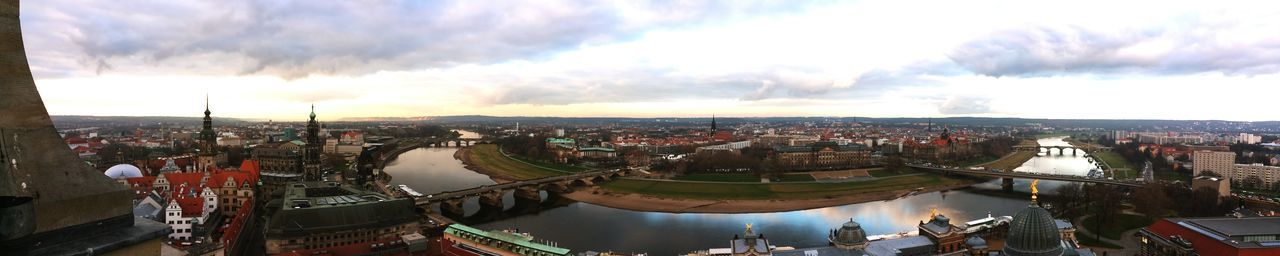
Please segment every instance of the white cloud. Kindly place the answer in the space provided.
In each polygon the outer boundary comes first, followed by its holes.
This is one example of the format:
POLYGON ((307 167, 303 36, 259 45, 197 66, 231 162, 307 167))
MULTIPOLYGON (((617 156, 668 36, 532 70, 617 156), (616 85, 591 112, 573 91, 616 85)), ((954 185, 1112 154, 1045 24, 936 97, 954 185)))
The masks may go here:
POLYGON ((791 1, 555 2, 448 1, 444 2, 218 2, 100 2, 54 1, 22 5, 24 38, 34 73, 54 114, 147 115, 196 115, 202 107, 191 103, 208 89, 214 96, 217 114, 258 118, 301 119, 306 105, 315 102, 328 116, 517 115, 608 116, 794 115, 807 116, 1003 116, 1068 118, 1269 119, 1251 114, 1225 114, 1263 107, 1234 98, 1272 92, 1280 66, 1280 8, 1266 8, 1270 3, 1133 2, 921 1, 816 2, 794 6, 791 1), (1151 102, 1183 100, 1179 111, 1150 107, 1151 102), (1055 107, 1045 101, 1077 102, 1055 107), (1225 89, 1233 93, 1204 93, 1225 89))

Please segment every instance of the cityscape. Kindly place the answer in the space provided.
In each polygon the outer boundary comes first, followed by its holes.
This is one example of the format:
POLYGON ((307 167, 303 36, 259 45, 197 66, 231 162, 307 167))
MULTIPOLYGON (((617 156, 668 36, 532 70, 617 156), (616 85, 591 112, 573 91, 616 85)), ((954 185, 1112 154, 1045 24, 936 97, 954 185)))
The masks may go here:
POLYGON ((1270 117, 1270 96, 1279 94, 1280 12, 1250 3, 1046 3, 914 1, 544 1, 314 2, 302 1, 0 1, 0 220, 0 255, 270 255, 579 256, 632 255, 735 256, 1111 255, 1172 256, 1280 255, 1280 120, 1270 117))

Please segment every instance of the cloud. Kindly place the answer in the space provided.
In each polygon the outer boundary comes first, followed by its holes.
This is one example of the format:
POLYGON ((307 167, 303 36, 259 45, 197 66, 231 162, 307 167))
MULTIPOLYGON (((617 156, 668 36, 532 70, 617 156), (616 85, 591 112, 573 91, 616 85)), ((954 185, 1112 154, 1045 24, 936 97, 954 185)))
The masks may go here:
MULTIPOLYGON (((212 74, 265 74, 294 79, 314 74, 366 74, 383 70, 407 70, 544 58, 554 53, 583 46, 625 40, 647 30, 669 27, 694 26, 708 20, 722 21, 748 17, 765 12, 776 13, 799 8, 805 5, 782 1, 740 3, 728 1, 660 1, 649 3, 594 1, 393 1, 373 3, 356 1, 257 1, 242 0, 210 2, 182 1, 151 2, 118 1, 106 2, 50 1, 37 6, 23 5, 23 25, 40 47, 29 47, 29 51, 57 51, 81 53, 82 63, 93 63, 80 68, 99 73, 134 66, 162 66, 172 72, 212 74)), ((67 55, 51 56, 33 53, 34 65, 53 64, 67 55)))
POLYGON ((947 56, 956 63, 974 73, 991 76, 1049 76, 1075 74, 1138 74, 1155 75, 1218 72, 1235 75, 1253 75, 1280 72, 1280 38, 1260 35, 1271 33, 1266 31, 1280 31, 1280 14, 1246 20, 1263 21, 1244 25, 1242 21, 1209 21, 1197 19, 1147 27, 1117 28, 1103 28, 1069 25, 1037 26, 997 31, 958 46, 947 56))
POLYGON ((974 96, 950 96, 938 108, 939 113, 947 115, 964 115, 987 114, 991 112, 990 104, 991 100, 986 98, 974 96))

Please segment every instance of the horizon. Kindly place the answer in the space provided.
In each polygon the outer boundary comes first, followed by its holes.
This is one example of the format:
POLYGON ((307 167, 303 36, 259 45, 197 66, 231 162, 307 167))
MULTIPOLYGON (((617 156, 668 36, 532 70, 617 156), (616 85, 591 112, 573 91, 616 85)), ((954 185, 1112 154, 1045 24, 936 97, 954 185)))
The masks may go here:
POLYGON ((712 113, 729 116, 1001 117, 1008 118, 1207 120, 1264 121, 1254 110, 1270 109, 1263 95, 1280 95, 1280 47, 1267 35, 1280 30, 1280 8, 1259 8, 1252 4, 1147 1, 1119 3, 1090 1, 1059 5, 996 1, 957 3, 947 1, 665 2, 386 2, 381 4, 292 2, 164 2, 85 3, 63 0, 22 5, 20 17, 32 71, 52 115, 183 116, 202 111, 203 98, 210 97, 215 112, 243 118, 292 120, 313 103, 328 118, 447 116, 457 115, 615 117, 703 116, 712 113))
MULTIPOLYGON (((885 119, 940 119, 938 120, 971 118, 978 119, 1011 119, 1034 120, 1067 121, 1077 120, 1086 121, 1168 121, 1191 122, 1199 121, 1214 122, 1234 122, 1253 123, 1280 122, 1280 120, 1259 120, 1255 121, 1211 119, 1121 119, 1099 118, 1042 118, 1008 117, 958 116, 932 117, 927 116, 919 117, 897 116, 880 117, 858 116, 722 116, 716 115, 715 119, 757 119, 780 118, 825 118, 844 119, 848 118, 885 119)), ((516 118, 550 118, 573 119, 711 119, 713 116, 689 116, 685 117, 665 116, 641 117, 615 116, 530 116, 460 115, 425 116, 381 117, 344 117, 337 119, 326 119, 318 113, 316 121, 325 122, 351 122, 374 121, 415 121, 413 120, 393 120, 397 119, 460 117, 516 118), (351 120, 353 119, 371 119, 369 120, 351 120)), ((141 118, 202 118, 202 116, 150 116, 128 115, 65 115, 51 114, 50 117, 94 117, 105 118, 118 117, 141 118)), ((228 116, 222 116, 215 114, 213 116, 215 124, 219 118, 228 118, 248 122, 262 122, 266 121, 289 122, 307 122, 307 118, 299 119, 280 119, 252 118, 228 116)))

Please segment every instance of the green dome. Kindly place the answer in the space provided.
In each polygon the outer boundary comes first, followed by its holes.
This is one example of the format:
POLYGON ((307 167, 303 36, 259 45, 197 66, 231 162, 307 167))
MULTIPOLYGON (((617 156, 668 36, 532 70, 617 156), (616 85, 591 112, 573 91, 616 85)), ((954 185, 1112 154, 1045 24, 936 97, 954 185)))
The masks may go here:
POLYGON ((831 236, 829 239, 832 244, 839 246, 860 246, 864 245, 868 242, 866 236, 865 232, 858 223, 850 219, 848 222, 844 223, 840 229, 833 231, 831 236))
POLYGON ((1014 256, 1057 256, 1063 254, 1062 240, 1054 220, 1048 211, 1031 203, 1027 208, 1016 213, 1010 224, 1005 246, 1002 251, 1007 255, 1014 256))

